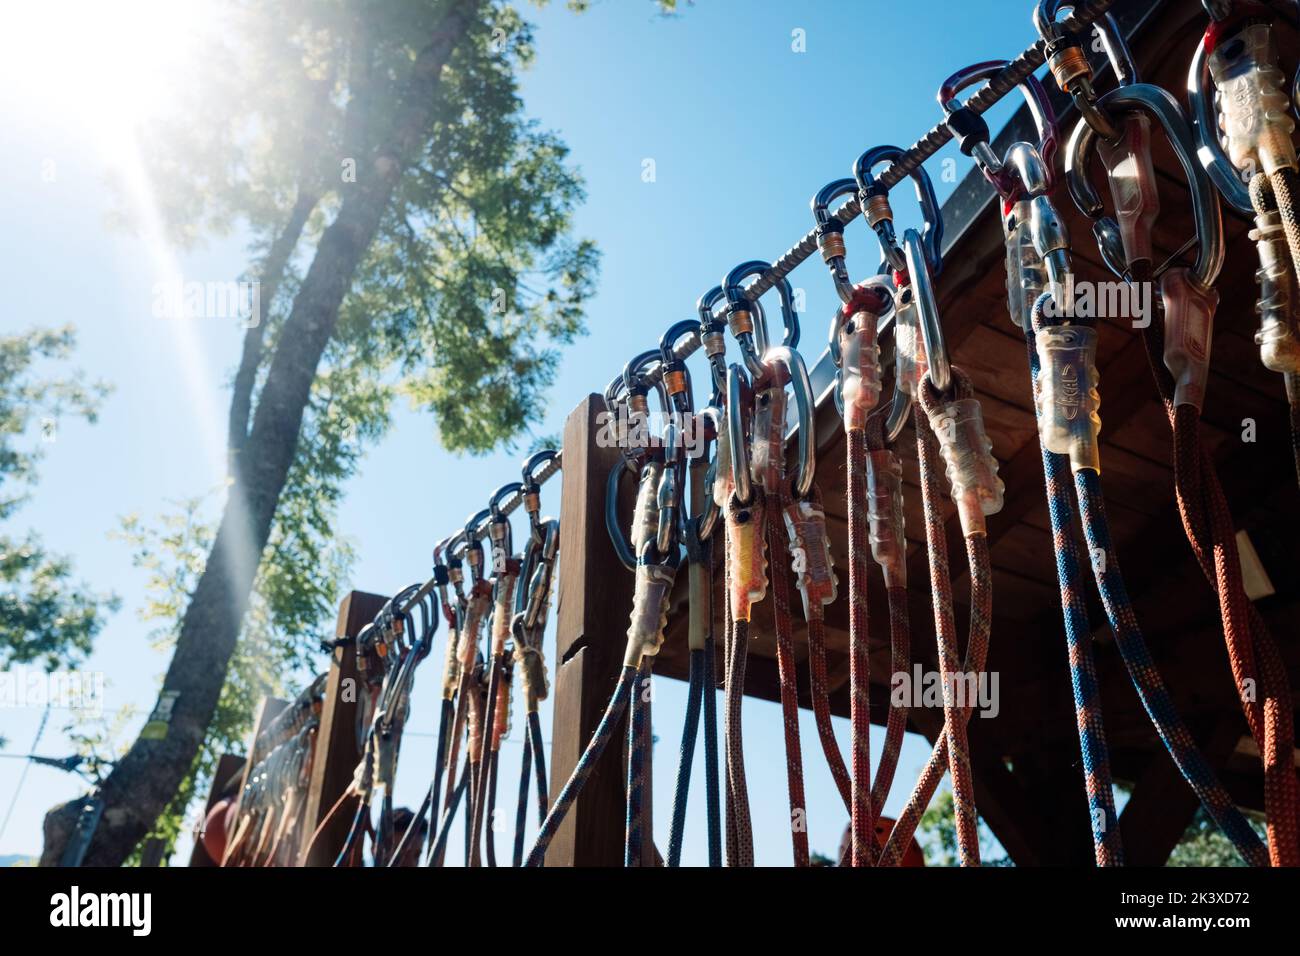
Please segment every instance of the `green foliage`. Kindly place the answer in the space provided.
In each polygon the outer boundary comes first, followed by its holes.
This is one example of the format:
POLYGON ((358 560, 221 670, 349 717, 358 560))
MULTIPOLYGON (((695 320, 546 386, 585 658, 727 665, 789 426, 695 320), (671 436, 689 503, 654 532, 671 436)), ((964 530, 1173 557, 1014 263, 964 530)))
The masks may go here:
MULTIPOLYGON (((434 415, 441 441, 450 450, 481 454, 517 439, 540 421, 558 363, 557 349, 583 333, 582 305, 594 290, 599 257, 592 243, 568 237, 573 211, 585 196, 561 139, 524 117, 515 73, 527 67, 534 55, 532 31, 511 4, 485 2, 483 14, 443 71, 437 120, 399 187, 343 307, 332 362, 352 361, 371 375, 388 375, 397 390, 434 415)), ((402 106, 401 83, 422 39, 432 34, 447 5, 437 0, 379 7, 353 2, 318 4, 296 1, 285 4, 235 4, 228 37, 196 74, 189 108, 156 125, 150 164, 168 234, 187 245, 242 224, 252 231, 255 258, 270 247, 296 197, 304 193, 320 200, 303 238, 313 244, 349 187, 348 163, 359 177, 370 174, 366 143, 402 106)), ((301 257, 291 265, 267 315, 263 374, 279 328, 300 280, 301 257)))
MULTIPOLYGON (((47 552, 35 532, 15 534, 0 531, 0 667, 35 662, 50 670, 76 662, 90 652, 93 639, 117 604, 113 595, 97 594, 74 579, 70 560, 47 552)), ((66 362, 73 350, 76 338, 71 326, 51 330, 41 329, 0 337, 0 520, 9 520, 27 499, 38 479, 37 465, 42 455, 41 443, 55 440, 59 419, 71 415, 95 422, 98 405, 109 389, 101 383, 87 383, 81 373, 59 376, 45 375, 44 364, 66 362)))
POLYGON ((36 481, 36 466, 43 452, 34 443, 33 424, 39 422, 43 440, 54 440, 59 418, 71 414, 95 423, 99 403, 109 390, 103 383, 89 383, 76 371, 69 377, 47 377, 40 374, 42 363, 63 362, 69 359, 75 345, 75 332, 71 326, 55 329, 36 329, 14 335, 0 336, 0 519, 9 518, 26 499, 25 491, 36 481))
MULTIPOLYGON (((1246 865, 1239 854, 1202 807, 1198 807, 1195 816, 1166 862, 1166 866, 1181 867, 1240 867, 1246 865)), ((1266 836, 1264 826, 1248 814, 1247 819, 1262 839, 1266 836)))
MULTIPOLYGON (((927 866, 957 866, 959 861, 953 794, 949 789, 938 792, 922 816, 916 832, 916 837, 922 848, 927 866)), ((1012 866, 1012 862, 1001 849, 982 818, 978 823, 981 865, 992 867, 1012 866)))

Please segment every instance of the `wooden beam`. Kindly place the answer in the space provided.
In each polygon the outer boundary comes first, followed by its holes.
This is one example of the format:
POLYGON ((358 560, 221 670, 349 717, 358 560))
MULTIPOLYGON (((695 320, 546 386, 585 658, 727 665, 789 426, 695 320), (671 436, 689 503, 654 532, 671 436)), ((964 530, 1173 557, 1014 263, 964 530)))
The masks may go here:
MULTIPOLYGON (((598 445, 598 416, 605 410, 603 398, 592 393, 569 414, 563 436, 564 476, 562 494, 554 703, 551 760, 551 794, 553 800, 572 772, 600 720, 620 674, 633 589, 633 576, 621 566, 607 535, 604 518, 605 486, 610 470, 620 461, 620 449, 598 445)), ((619 866, 622 862, 625 808, 623 754, 627 723, 625 717, 548 849, 547 866, 619 866)))
MULTIPOLYGON (((335 814, 316 841, 312 844, 312 836, 350 784, 360 755, 356 732, 357 707, 359 688, 353 647, 334 648, 317 735, 316 752, 304 813, 299 862, 303 866, 331 866, 343 846, 351 820, 351 814, 335 814)), ((335 637, 355 637, 364 625, 372 621, 387 600, 385 596, 353 590, 341 601, 335 637)))

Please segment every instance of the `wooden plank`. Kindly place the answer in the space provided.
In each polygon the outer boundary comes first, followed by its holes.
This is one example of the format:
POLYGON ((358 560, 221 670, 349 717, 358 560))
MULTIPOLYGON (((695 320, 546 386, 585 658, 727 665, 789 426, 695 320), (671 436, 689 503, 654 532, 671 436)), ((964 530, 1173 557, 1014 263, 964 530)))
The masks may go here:
MULTIPOLYGON (((313 844, 312 836, 350 784, 360 755, 356 732, 356 722, 359 691, 354 649, 345 646, 334 649, 325 691, 312 771, 304 813, 299 862, 303 866, 331 866, 342 848, 351 820, 350 814, 336 813, 313 844)), ((372 621, 387 600, 385 596, 353 590, 341 601, 335 637, 355 637, 364 625, 372 621)))
MULTIPOLYGON (((634 579, 619 563, 604 527, 604 506, 607 475, 620 459, 620 449, 599 447, 596 438, 604 401, 592 393, 569 414, 563 436, 564 472, 561 511, 561 533, 557 611, 557 639, 551 761, 551 792, 553 800, 572 772, 602 715, 621 671, 634 579)), ((622 861, 625 803, 623 769, 623 742, 627 734, 625 717, 552 842, 546 857, 546 866, 619 866, 622 861)))

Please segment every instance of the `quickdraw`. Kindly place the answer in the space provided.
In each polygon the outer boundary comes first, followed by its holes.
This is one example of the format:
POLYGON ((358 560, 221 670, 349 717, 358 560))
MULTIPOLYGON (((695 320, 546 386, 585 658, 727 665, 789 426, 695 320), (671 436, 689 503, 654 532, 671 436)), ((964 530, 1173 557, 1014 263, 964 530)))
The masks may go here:
MULTIPOLYGON (((689 615, 688 698, 683 730, 666 862, 669 867, 679 867, 684 838, 688 793, 701 712, 704 716, 705 746, 707 833, 710 866, 721 866, 721 816, 718 792, 718 762, 716 716, 716 656, 713 617, 713 577, 712 538, 719 512, 710 495, 716 471, 716 458, 710 463, 702 449, 688 465, 689 495, 680 530, 688 567, 689 615)), ((697 440, 717 444, 721 397, 716 387, 705 411, 695 416, 691 378, 684 362, 677 355, 677 345, 684 336, 707 334, 698 321, 687 320, 672 325, 660 340, 660 356, 666 394, 678 419, 695 429, 697 440)))
MULTIPOLYGON (((581 791, 630 704, 633 710, 629 744, 625 864, 636 865, 646 856, 650 837, 644 826, 649 795, 645 786, 649 745, 650 666, 663 641, 667 617, 667 604, 679 561, 677 538, 677 441, 671 421, 667 422, 663 445, 674 458, 667 468, 644 448, 644 455, 633 452, 625 429, 618 435, 624 458, 611 477, 611 488, 617 489, 617 477, 625 467, 639 467, 639 486, 630 542, 625 541, 611 518, 613 503, 607 502, 607 518, 616 551, 625 564, 629 555, 634 556, 636 581, 624 662, 618 683, 593 735, 543 821, 536 841, 525 861, 525 866, 541 866, 552 838, 581 791)), ((642 421, 647 413, 646 396, 650 385, 639 370, 659 356, 657 349, 633 358, 620 380, 613 381, 605 393, 613 420, 630 424, 633 416, 642 421), (618 414, 620 385, 630 415, 618 414)), ((661 392, 664 410, 668 409, 667 397, 661 392)))
MULTIPOLYGON (((892 277, 879 275, 855 286, 848 280, 841 228, 830 228, 839 221, 828 213, 831 200, 857 190, 864 202, 871 203, 878 188, 870 171, 881 158, 897 155, 894 147, 881 147, 862 155, 855 167, 861 178, 837 180, 824 187, 812 200, 821 251, 844 305, 832 318, 829 349, 836 366, 838 386, 832 394, 845 422, 848 452, 850 536, 859 546, 850 545, 850 625, 866 633, 864 553, 860 545, 864 534, 869 537, 872 556, 883 572, 890 622, 891 672, 906 672, 910 666, 911 642, 907 581, 901 462, 890 446, 906 424, 912 407, 916 367, 910 359, 919 349, 914 300, 905 282, 901 294, 892 277), (893 318, 894 393, 886 415, 877 407, 882 385, 878 342, 893 318)), ((825 677, 824 636, 819 613, 817 625, 809 618, 809 652, 813 683, 813 704, 823 748, 851 818, 849 845, 874 861, 878 842, 867 823, 866 807, 874 817, 889 795, 907 721, 908 705, 891 699, 880 765, 867 795, 865 780, 858 790, 858 825, 852 825, 852 788, 831 729, 825 677)), ((931 185, 922 168, 914 176, 928 234, 935 237, 935 258, 943 225, 931 185)), ((865 756, 868 700, 851 693, 851 701, 859 701, 854 750, 861 763, 865 756)), ((893 248, 892 213, 886 197, 873 199, 879 223, 878 235, 893 248)), ((863 667, 862 649, 850 642, 859 652, 851 660, 863 667)), ((867 679, 860 668, 859 683, 867 679)))
POLYGON ((541 518, 540 483, 536 477, 538 469, 555 462, 558 452, 544 449, 530 457, 523 466, 521 488, 529 525, 529 536, 523 559, 512 629, 514 636, 514 655, 519 665, 526 726, 516 818, 513 866, 522 865, 530 771, 535 771, 539 827, 544 820, 549 808, 544 746, 538 709, 539 703, 549 696, 549 684, 542 644, 559 549, 559 522, 554 518, 541 518))

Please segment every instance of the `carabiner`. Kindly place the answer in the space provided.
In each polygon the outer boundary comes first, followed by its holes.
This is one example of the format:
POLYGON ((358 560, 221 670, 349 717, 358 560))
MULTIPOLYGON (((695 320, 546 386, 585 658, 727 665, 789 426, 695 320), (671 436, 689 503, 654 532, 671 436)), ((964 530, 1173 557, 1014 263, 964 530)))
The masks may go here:
MULTIPOLYGON (((890 267, 901 273, 905 266, 903 254, 897 242, 888 190, 874 177, 873 171, 880 163, 897 161, 905 152, 897 146, 883 145, 865 151, 854 163, 853 171, 859 190, 859 202, 867 221, 876 233, 890 267)), ((923 235, 928 264, 932 274, 937 275, 942 269, 941 249, 944 226, 941 209, 931 181, 923 166, 918 166, 910 175, 913 180, 917 200, 922 210, 925 223, 923 235)))
POLYGON ((540 518, 540 492, 541 482, 536 476, 539 469, 551 464, 560 455, 557 449, 542 449, 527 457, 521 469, 521 486, 524 507, 529 519, 530 533, 535 537, 538 533, 540 518))
POLYGON ((651 380, 644 369, 663 363, 660 352, 657 348, 639 353, 629 360, 623 371, 623 384, 631 410, 638 412, 647 412, 648 408, 645 400, 651 388, 657 390, 662 408, 668 409, 668 400, 662 379, 651 380))
POLYGON ((616 555, 623 566, 630 571, 634 571, 636 566, 636 557, 620 527, 617 510, 621 479, 624 472, 631 472, 634 464, 624 455, 611 469, 606 483, 605 514, 606 529, 616 555))
POLYGON ((943 82, 936 97, 945 114, 945 121, 964 155, 970 156, 1005 203, 1013 203, 1039 191, 1050 192, 1055 186, 1055 159, 1058 143, 1057 117, 1041 81, 1031 74, 1019 86, 1031 112, 1038 135, 1037 154, 1039 165, 1031 168, 1035 181, 1026 181, 1019 165, 1012 161, 1013 151, 1024 163, 1022 144, 1018 143, 1009 148, 1006 157, 998 157, 992 149, 987 121, 957 98, 959 93, 975 84, 992 79, 1010 64, 1005 59, 978 63, 956 72, 943 82))
MULTIPOLYGON (((695 417, 695 428, 701 431, 705 441, 712 439, 715 450, 713 458, 709 461, 704 478, 703 510, 700 515, 691 515, 688 511, 684 524, 689 533, 692 528, 697 541, 702 542, 709 539, 713 534, 720 511, 711 491, 717 478, 718 457, 717 448, 722 439, 720 426, 723 412, 712 403, 701 410, 695 417), (705 427, 705 422, 712 426, 712 436, 705 427)), ((692 473, 692 488, 696 479, 692 473)))
POLYGON ((492 552, 493 572, 498 575, 505 572, 506 565, 513 553, 513 544, 512 529, 508 517, 501 512, 501 504, 502 500, 522 490, 523 482, 513 481, 503 485, 494 492, 490 498, 488 507, 490 519, 488 530, 492 552))
POLYGON ((692 384, 690 374, 685 362, 676 355, 676 348, 679 341, 688 336, 698 337, 700 333, 700 323, 694 320, 684 320, 673 324, 664 334, 659 341, 659 353, 663 371, 662 380, 665 394, 671 403, 672 409, 681 415, 690 414, 694 404, 692 384))
POLYGON ((734 485, 736 499, 741 506, 749 506, 753 500, 749 458, 745 440, 743 411, 744 371, 738 364, 729 365, 727 383, 726 432, 727 448, 734 485))
POLYGON ((555 562, 559 547, 559 525, 557 521, 549 520, 543 523, 540 541, 534 546, 533 569, 526 586, 519 589, 521 608, 523 629, 531 632, 537 628, 542 612, 548 602, 554 571, 555 562))
POLYGON ((811 199, 810 204, 816 224, 815 233, 819 250, 831 273, 836 290, 842 301, 846 303, 852 298, 854 286, 849 277, 845 260, 846 250, 843 238, 844 224, 828 210, 832 201, 842 196, 856 194, 858 187, 857 179, 842 178, 828 183, 811 199))
MULTIPOLYGON (((721 285, 727 302, 726 315, 730 331, 740 346, 746 366, 753 377, 758 378, 762 373, 761 357, 768 349, 770 340, 765 317, 761 312, 755 313, 753 307, 757 300, 751 300, 740 283, 747 277, 763 274, 772 268, 770 263, 759 260, 751 260, 738 265, 728 272, 721 285)), ((785 329, 784 344, 790 347, 798 346, 799 324, 794 308, 793 291, 788 279, 783 277, 774 284, 780 298, 783 323, 785 329)))
MULTIPOLYGON (((1149 84, 1136 83, 1110 91, 1097 101, 1103 109, 1148 115, 1159 122, 1178 157, 1188 181, 1199 246, 1193 275, 1207 288, 1213 285, 1223 264, 1224 246, 1222 217, 1215 191, 1204 169, 1197 160, 1197 149, 1180 106, 1166 90, 1149 84)), ((1094 222, 1094 233, 1107 264, 1117 275, 1124 276, 1137 260, 1132 250, 1125 250, 1119 227, 1113 218, 1104 215, 1104 205, 1087 175, 1087 166, 1097 145, 1097 131, 1084 122, 1075 127, 1066 151, 1065 174, 1071 197, 1080 211, 1094 222), (1117 268, 1122 263, 1128 268, 1117 268)))
MULTIPOLYGON (((798 425, 797 435, 798 447, 798 469, 792 483, 795 499, 805 500, 811 490, 815 474, 815 440, 812 434, 813 426, 814 403, 810 379, 803 358, 796 350, 783 346, 776 346, 767 351, 764 361, 769 366, 778 365, 784 368, 795 397, 798 425)), ((775 386, 784 389, 784 383, 775 386)))
POLYGON ((936 390, 942 395, 947 395, 952 381, 951 369, 933 288, 932 279, 923 249, 921 236, 915 229, 909 228, 904 233, 903 244, 906 266, 910 277, 920 321, 921 334, 928 361, 927 377, 936 390))
POLYGON ((464 545, 464 554, 469 563, 471 588, 477 586, 482 580, 483 549, 478 534, 478 526, 491 517, 491 511, 485 508, 480 511, 471 515, 465 525, 462 534, 464 545))
MULTIPOLYGON (((1093 71, 1077 34, 1067 33, 1063 25, 1056 18, 1062 8, 1076 6, 1069 0, 1040 0, 1033 13, 1033 22, 1045 44, 1045 52, 1048 65, 1058 87, 1070 97, 1088 126, 1108 141, 1114 141, 1120 135, 1104 105, 1099 101, 1092 83, 1093 71)), ((1093 23, 1120 87, 1141 82, 1135 62, 1114 17, 1108 13, 1093 23)))
POLYGON ((1220 139, 1214 97, 1208 90, 1212 85, 1206 36, 1198 44, 1190 65, 1187 80, 1188 108, 1197 147, 1198 158, 1222 198, 1234 212, 1242 216, 1253 217, 1254 211, 1248 188, 1229 159, 1220 139))

